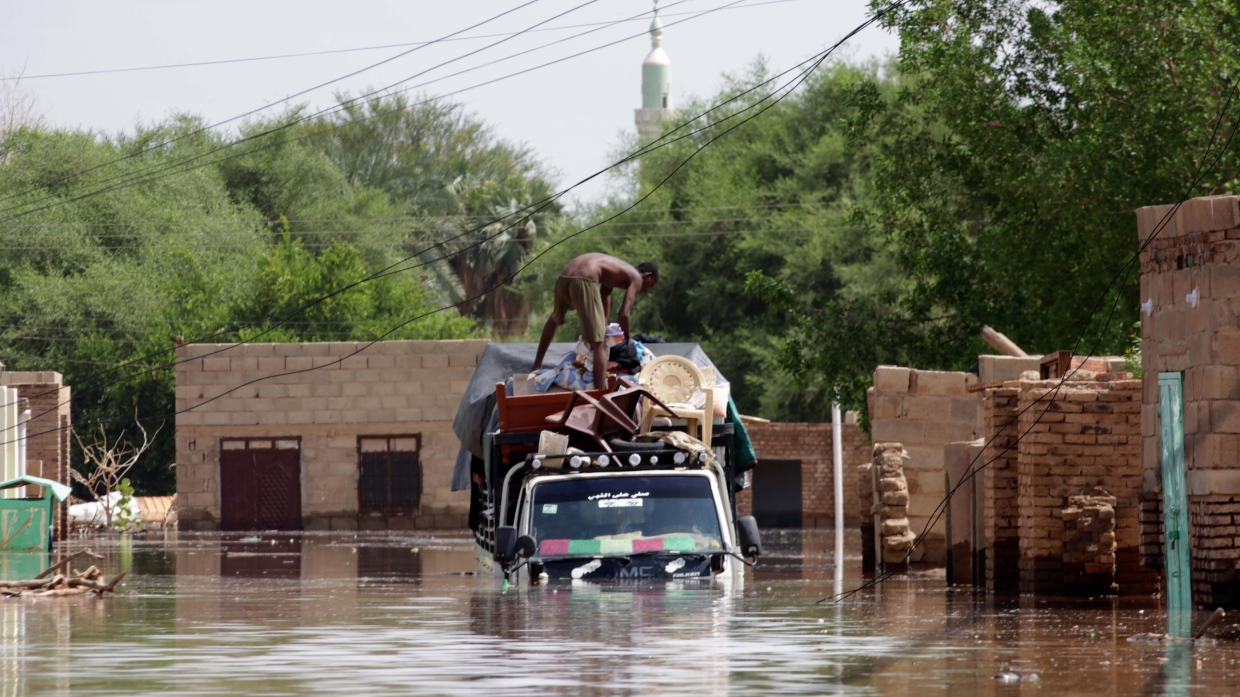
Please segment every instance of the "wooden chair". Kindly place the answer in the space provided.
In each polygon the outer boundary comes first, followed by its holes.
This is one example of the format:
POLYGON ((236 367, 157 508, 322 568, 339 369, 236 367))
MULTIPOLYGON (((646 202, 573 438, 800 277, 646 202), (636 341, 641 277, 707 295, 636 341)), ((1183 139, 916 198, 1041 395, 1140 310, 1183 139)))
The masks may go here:
POLYGON ((654 404, 665 406, 655 395, 642 387, 624 381, 630 386, 617 391, 604 394, 597 398, 584 391, 575 391, 564 411, 544 418, 549 427, 571 430, 589 437, 606 452, 612 452, 605 436, 622 433, 632 436, 639 432, 640 426, 633 418, 641 399, 648 399, 654 404))
POLYGON ((714 415, 714 391, 699 368, 688 359, 678 356, 663 356, 654 359, 644 367, 640 375, 640 383, 658 398, 644 405, 640 433, 650 432, 654 417, 678 418, 686 420, 688 434, 697 436, 707 448, 711 447, 714 415), (698 409, 686 404, 699 389, 705 397, 704 408, 698 409))

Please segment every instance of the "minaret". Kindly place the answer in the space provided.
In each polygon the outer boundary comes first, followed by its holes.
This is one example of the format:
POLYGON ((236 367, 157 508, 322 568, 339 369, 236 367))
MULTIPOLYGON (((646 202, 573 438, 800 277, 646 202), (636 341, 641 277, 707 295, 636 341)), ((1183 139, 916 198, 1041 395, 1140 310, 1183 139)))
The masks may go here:
POLYGON ((649 141, 661 135, 663 128, 663 120, 672 117, 674 113, 671 100, 671 64, 668 56, 661 46, 663 30, 658 15, 658 0, 655 0, 654 16, 650 29, 652 49, 642 65, 642 108, 635 110, 635 122, 642 141, 649 141))

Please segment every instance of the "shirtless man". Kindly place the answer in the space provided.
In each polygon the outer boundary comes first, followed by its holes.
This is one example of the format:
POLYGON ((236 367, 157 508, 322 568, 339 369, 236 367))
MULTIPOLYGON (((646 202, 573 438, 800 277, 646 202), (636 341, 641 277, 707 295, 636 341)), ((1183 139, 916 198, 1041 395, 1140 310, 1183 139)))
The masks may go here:
POLYGON ((558 326, 563 324, 568 310, 576 311, 580 321, 582 338, 593 351, 594 376, 596 388, 601 390, 607 387, 608 350, 604 339, 610 311, 611 291, 616 288, 625 288, 625 297, 619 311, 618 322, 624 333, 625 342, 629 341, 630 313, 637 296, 653 288, 659 280, 658 268, 654 262, 643 262, 635 268, 622 260, 602 253, 590 253, 575 257, 565 268, 556 283, 554 294, 554 308, 542 332, 533 365, 534 372, 541 368, 543 359, 558 326))

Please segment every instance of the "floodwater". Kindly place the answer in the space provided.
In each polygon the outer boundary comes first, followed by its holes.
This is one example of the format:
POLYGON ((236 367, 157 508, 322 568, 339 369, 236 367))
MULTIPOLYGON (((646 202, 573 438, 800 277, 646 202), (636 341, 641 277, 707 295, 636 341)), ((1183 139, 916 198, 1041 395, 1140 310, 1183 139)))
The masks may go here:
MULTIPOLYGON (((1027 598, 1005 600, 946 589, 941 573, 914 574, 843 604, 816 604, 832 588, 831 531, 767 531, 767 555, 739 590, 671 584, 502 589, 473 576, 472 540, 464 535, 264 535, 259 543, 186 533, 72 542, 105 553, 105 572, 131 571, 118 596, 0 600, 0 695, 316 695, 320 694, 657 695, 879 694, 884 695, 1240 695, 1240 641, 1219 639, 1188 645, 1128 641, 1135 634, 1164 631, 1158 605, 1151 599, 1046 602, 1027 598)), ((859 557, 847 559, 847 588, 860 583, 859 557)), ((854 534, 848 548, 860 551, 854 534)))

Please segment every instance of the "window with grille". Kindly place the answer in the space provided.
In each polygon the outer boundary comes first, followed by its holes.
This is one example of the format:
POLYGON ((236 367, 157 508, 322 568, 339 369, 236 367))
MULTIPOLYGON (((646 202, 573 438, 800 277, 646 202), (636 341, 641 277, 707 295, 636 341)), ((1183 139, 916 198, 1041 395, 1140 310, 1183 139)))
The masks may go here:
POLYGON ((409 514, 417 512, 420 493, 420 468, 419 463, 420 435, 406 436, 364 436, 358 438, 359 462, 359 511, 363 514, 409 514))

